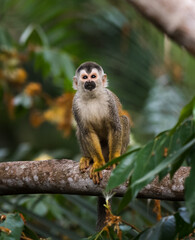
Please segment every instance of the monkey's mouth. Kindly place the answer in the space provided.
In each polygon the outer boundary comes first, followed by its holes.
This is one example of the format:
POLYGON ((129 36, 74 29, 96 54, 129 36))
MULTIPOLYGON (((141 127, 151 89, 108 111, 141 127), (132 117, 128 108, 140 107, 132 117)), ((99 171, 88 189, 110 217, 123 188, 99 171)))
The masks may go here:
POLYGON ((91 91, 96 88, 96 85, 94 81, 86 81, 84 85, 84 88, 87 90, 91 91))

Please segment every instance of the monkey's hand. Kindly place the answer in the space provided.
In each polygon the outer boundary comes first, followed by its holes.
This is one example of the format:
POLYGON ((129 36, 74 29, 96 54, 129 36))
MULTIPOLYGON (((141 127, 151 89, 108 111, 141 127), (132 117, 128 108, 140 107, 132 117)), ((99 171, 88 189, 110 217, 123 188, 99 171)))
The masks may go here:
POLYGON ((101 179, 103 178, 102 172, 100 171, 96 172, 95 170, 103 166, 104 164, 103 165, 98 162, 95 162, 92 166, 90 170, 90 178, 93 180, 94 184, 99 184, 101 179))
POLYGON ((89 166, 91 159, 87 157, 82 157, 80 160, 79 167, 81 172, 85 172, 86 170, 89 166))

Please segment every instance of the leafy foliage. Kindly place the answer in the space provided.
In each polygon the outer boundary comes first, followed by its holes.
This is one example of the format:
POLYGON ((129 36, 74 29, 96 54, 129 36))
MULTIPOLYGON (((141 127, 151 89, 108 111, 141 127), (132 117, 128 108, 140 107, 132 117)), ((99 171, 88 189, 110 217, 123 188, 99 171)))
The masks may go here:
POLYGON ((177 239, 179 232, 179 239, 180 239, 188 235, 193 232, 194 227, 190 222, 188 213, 187 213, 186 209, 182 208, 184 209, 179 209, 178 213, 174 214, 174 215, 162 218, 158 223, 151 228, 148 229, 144 231, 134 238, 132 239, 137 240, 147 240, 151 239, 158 240, 164 240, 162 239, 172 240, 177 239))
POLYGON ((193 234, 194 227, 195 226, 190 223, 189 215, 186 209, 184 208, 180 208, 177 213, 174 214, 167 217, 162 218, 159 222, 150 228, 146 229, 140 233, 136 231, 136 230, 129 226, 126 226, 122 224, 120 226, 121 232, 122 230, 122 235, 120 236, 115 232, 112 230, 108 233, 105 228, 103 231, 88 238, 86 239, 93 240, 104 239, 108 239, 112 237, 112 239, 121 239, 142 240, 151 240, 149 239, 157 240, 161 240, 165 239, 170 240, 179 239, 177 238, 182 239, 182 238, 193 234))
MULTIPOLYGON (((194 193, 195 191, 193 181, 194 183, 194 163, 195 131, 195 119, 187 120, 185 119, 192 116, 195 102, 194 101, 194 97, 191 102, 184 107, 179 118, 178 122, 174 128, 160 134, 152 141, 151 141, 139 150, 130 152, 119 158, 120 164, 113 170, 107 186, 107 191, 111 190, 128 179, 130 183, 127 191, 119 206, 119 210, 125 207, 137 194, 142 188, 153 180, 156 175, 159 175, 161 180, 169 171, 173 175, 176 171, 186 159, 185 160, 186 153, 191 160, 191 164, 192 166, 190 175, 186 181, 186 203, 190 216, 192 225, 194 225, 195 212, 194 210, 195 202, 194 193)), ((168 230, 166 228, 170 228, 174 223, 174 218, 168 217, 160 222, 149 231, 143 231, 137 239, 151 239, 151 233, 154 239, 161 239, 168 230), (159 235, 159 229, 160 227, 163 235, 159 235)), ((166 238, 169 239, 173 239, 178 234, 183 236, 183 229, 179 228, 175 229, 175 225, 169 234, 166 238)), ((189 224, 189 217, 187 221, 189 224)), ((177 218, 178 221, 181 221, 177 218)))
POLYGON ((6 214, 1 214, 0 231, 0 239, 9 240, 20 240, 21 235, 24 227, 24 223, 22 219, 18 213, 16 214, 12 214, 4 215, 6 214))

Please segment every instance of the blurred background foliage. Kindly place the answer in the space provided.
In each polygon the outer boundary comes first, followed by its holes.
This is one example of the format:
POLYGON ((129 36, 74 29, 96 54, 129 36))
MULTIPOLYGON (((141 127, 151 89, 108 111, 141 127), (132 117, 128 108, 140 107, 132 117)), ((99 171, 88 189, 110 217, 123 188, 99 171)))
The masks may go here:
MULTIPOLYGON (((39 1, 27 0, 0 0, 0 23, 0 161, 12 161, 35 160, 55 158, 68 158, 78 160, 80 156, 78 144, 75 135, 75 124, 72 118, 71 105, 74 93, 72 87, 72 78, 78 65, 85 61, 95 61, 102 65, 109 78, 109 88, 118 95, 125 109, 130 113, 133 124, 131 139, 131 146, 142 145, 158 133, 174 126, 177 121, 181 108, 192 98, 195 90, 195 82, 193 78, 195 74, 195 61, 185 50, 178 47, 138 14, 126 1, 108 0, 85 0, 65 1, 61 0, 53 1, 45 0, 39 1)), ((36 231, 40 236, 55 239, 77 239, 94 233, 96 220, 95 197, 84 197, 64 195, 36 195, 32 196, 21 195, 0 198, 0 211, 5 212, 20 211, 27 220, 27 226, 36 231)), ((133 223, 142 230, 156 222, 156 214, 153 210, 153 202, 147 202, 143 200, 136 200, 128 206, 122 214, 124 219, 133 223)), ((182 203, 161 202, 163 216, 174 212, 182 203)), ((119 199, 113 199, 113 209, 118 203, 119 199)))

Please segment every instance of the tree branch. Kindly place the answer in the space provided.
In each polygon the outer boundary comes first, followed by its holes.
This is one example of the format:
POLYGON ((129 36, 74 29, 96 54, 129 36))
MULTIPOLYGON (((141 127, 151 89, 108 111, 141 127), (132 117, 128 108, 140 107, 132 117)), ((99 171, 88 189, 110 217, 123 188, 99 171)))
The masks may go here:
POLYGON ((128 2, 132 4, 142 15, 148 19, 155 25, 165 33, 172 39, 174 40, 180 45, 187 49, 191 53, 195 56, 195 2, 192 0, 184 0, 186 1, 178 0, 149 0, 151 1, 145 0, 128 0, 128 2))
MULTIPOLYGON (((103 179, 99 185, 95 185, 89 177, 89 170, 82 174, 79 170, 79 163, 71 160, 63 159, 61 160, 31 161, 17 162, 6 162, 0 163, 0 195, 26 194, 45 193, 75 194, 82 195, 96 195, 94 196, 102 195, 102 192, 105 188, 111 172, 111 170, 103 170, 103 179)), ((150 198, 170 200, 184 200, 184 184, 185 178, 189 175, 190 169, 189 167, 181 167, 174 176, 171 181, 168 175, 159 183, 157 178, 150 184, 145 187, 137 196, 141 198, 150 198)), ((126 184, 121 185, 114 190, 116 192, 116 196, 123 196, 127 189, 127 182, 126 184)))

